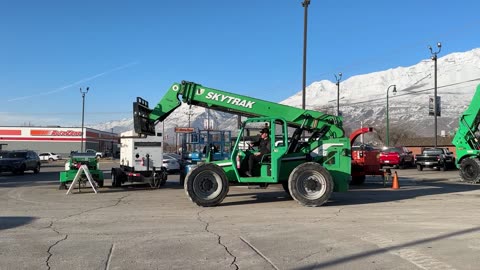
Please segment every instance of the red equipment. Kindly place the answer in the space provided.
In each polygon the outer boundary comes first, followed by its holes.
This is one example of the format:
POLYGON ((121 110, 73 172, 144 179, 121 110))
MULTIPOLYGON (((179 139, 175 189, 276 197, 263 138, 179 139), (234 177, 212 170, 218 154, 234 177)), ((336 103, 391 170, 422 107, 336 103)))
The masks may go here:
POLYGON ((366 128, 361 128, 353 132, 350 136, 350 142, 352 146, 352 162, 351 160, 352 167, 351 171, 352 177, 351 184, 358 185, 363 184, 365 180, 366 175, 383 175, 378 158, 381 151, 370 148, 363 145, 354 147, 354 142, 359 135, 366 133, 373 132, 373 127, 364 127, 366 128))

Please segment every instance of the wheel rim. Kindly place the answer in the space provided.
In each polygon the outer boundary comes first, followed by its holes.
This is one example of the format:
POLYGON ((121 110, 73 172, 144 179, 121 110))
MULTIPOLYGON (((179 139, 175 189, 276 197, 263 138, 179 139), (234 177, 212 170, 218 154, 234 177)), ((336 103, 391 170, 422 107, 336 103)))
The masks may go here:
POLYGON ((193 188, 194 194, 203 199, 207 200, 216 198, 220 194, 223 187, 222 182, 220 175, 210 171, 205 171, 198 174, 193 180, 193 188))
POLYGON ((306 172, 301 175, 298 178, 296 185, 298 192, 304 197, 310 200, 314 200, 319 198, 326 192, 327 180, 323 175, 318 172, 306 172))

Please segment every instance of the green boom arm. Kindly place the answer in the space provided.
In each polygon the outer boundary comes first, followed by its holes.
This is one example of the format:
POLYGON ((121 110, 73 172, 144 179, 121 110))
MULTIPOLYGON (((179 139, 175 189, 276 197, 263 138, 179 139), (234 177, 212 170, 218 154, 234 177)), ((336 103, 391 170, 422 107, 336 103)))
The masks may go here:
POLYGON ((281 116, 286 119, 288 126, 297 128, 301 128, 311 132, 321 128, 327 130, 324 137, 335 138, 344 137, 344 132, 342 128, 342 118, 335 116, 312 110, 305 110, 294 107, 235 94, 207 87, 191 82, 182 81, 182 83, 174 83, 162 99, 153 110, 148 108, 148 103, 139 97, 134 104, 134 124, 135 132, 141 135, 153 135, 155 123, 164 120, 176 109, 180 106, 182 102, 192 105, 210 108, 216 110, 249 117, 262 117, 281 116))
POLYGON ((479 131, 480 117, 480 84, 477 88, 475 93, 469 106, 465 112, 460 116, 459 123, 459 127, 457 131, 453 140, 453 144, 456 146, 457 162, 457 167, 458 167, 462 159, 469 156, 480 155, 480 144, 475 134, 479 131))

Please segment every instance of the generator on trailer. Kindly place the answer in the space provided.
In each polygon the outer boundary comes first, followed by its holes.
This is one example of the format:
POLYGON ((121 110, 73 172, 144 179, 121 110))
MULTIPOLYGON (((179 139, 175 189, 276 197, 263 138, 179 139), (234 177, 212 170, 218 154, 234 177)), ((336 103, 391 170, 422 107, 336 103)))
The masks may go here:
POLYGON ((480 132, 479 128, 480 122, 480 85, 476 87, 476 91, 469 106, 459 118, 459 126, 452 142, 456 148, 456 166, 460 171, 460 175, 462 180, 475 183, 480 183, 480 144, 479 140, 480 132))
POLYGON ((351 177, 351 152, 349 139, 345 137, 341 117, 325 114, 319 111, 307 110, 235 94, 203 86, 197 83, 182 81, 182 83, 174 83, 153 110, 148 107, 148 102, 139 97, 133 104, 135 133, 147 136, 155 135, 155 124, 166 119, 172 112, 184 103, 248 117, 242 124, 228 160, 212 160, 208 158, 189 171, 185 178, 184 188, 191 201, 200 206, 215 206, 221 203, 228 193, 230 184, 266 185, 280 183, 288 194, 299 203, 305 206, 319 206, 328 201, 333 191, 347 191, 351 177), (252 177, 247 177, 248 161, 250 156, 255 154, 258 150, 242 148, 248 125, 269 126, 271 153, 263 158, 256 166, 252 177), (303 140, 304 133, 308 135, 308 140, 303 140))
MULTIPOLYGON (((69 159, 65 163, 65 170, 60 173, 60 184, 59 189, 67 189, 67 185, 73 181, 79 170, 82 165, 86 165, 93 179, 98 185, 99 187, 103 187, 104 183, 104 178, 103 171, 100 170, 98 160, 94 153, 82 152, 72 152, 69 159)), ((80 175, 79 185, 87 183, 87 175, 83 171, 81 177, 80 175)))
POLYGON ((163 138, 161 133, 154 133, 154 136, 150 136, 145 138, 140 138, 135 135, 134 131, 128 131, 121 134, 120 141, 121 145, 120 154, 120 168, 111 168, 112 186, 118 187, 127 182, 133 182, 149 183, 151 187, 158 188, 166 183, 167 177, 167 172, 165 167, 163 167, 163 138))

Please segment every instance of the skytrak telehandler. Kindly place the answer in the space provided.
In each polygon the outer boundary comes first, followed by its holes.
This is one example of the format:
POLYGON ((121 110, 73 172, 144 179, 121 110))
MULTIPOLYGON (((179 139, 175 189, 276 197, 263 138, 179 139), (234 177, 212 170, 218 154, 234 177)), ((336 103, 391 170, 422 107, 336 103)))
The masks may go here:
POLYGON ((469 106, 460 117, 459 122, 459 126, 452 142, 456 148, 456 165, 460 172, 461 178, 465 181, 476 183, 480 183, 480 144, 479 139, 480 133, 479 129, 480 121, 480 84, 477 88, 475 93, 469 106))
POLYGON ((351 154, 350 143, 342 128, 342 118, 311 110, 307 110, 235 94, 207 87, 191 82, 182 81, 182 83, 174 83, 153 110, 148 108, 148 102, 139 97, 133 104, 134 120, 134 131, 141 136, 154 135, 156 122, 163 121, 176 109, 185 103, 248 117, 242 124, 235 143, 232 147, 230 159, 216 161, 208 160, 189 171, 185 178, 184 188, 191 201, 200 206, 208 207, 220 204, 227 195, 230 184, 266 185, 280 183, 288 194, 300 204, 306 206, 319 206, 328 201, 333 191, 347 191, 351 177, 351 154), (271 140, 271 155, 265 155, 258 165, 253 177, 246 177, 248 157, 258 150, 251 149, 243 150, 244 140, 249 125, 268 126, 271 140), (292 131, 291 137, 288 131, 292 131))

